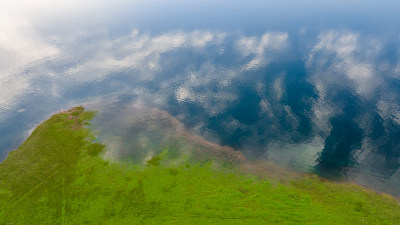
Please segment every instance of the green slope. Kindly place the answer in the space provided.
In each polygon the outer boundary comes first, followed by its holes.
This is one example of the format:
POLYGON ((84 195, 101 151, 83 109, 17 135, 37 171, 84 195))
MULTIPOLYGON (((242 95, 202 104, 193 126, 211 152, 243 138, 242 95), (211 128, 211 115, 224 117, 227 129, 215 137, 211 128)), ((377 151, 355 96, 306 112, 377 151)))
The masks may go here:
POLYGON ((26 141, 16 150, 10 153, 8 157, 0 166, 0 224, 400 224, 400 207, 398 201, 390 197, 376 194, 354 185, 322 181, 313 176, 299 178, 283 184, 271 178, 263 179, 241 173, 239 169, 216 166, 216 162, 197 162, 190 158, 180 160, 180 164, 173 165, 167 162, 178 155, 175 151, 164 150, 161 154, 152 158, 146 167, 127 163, 113 163, 104 161, 100 154, 104 146, 92 142, 94 138, 84 125, 94 116, 94 112, 85 112, 81 106, 68 111, 55 115, 38 127, 26 141))

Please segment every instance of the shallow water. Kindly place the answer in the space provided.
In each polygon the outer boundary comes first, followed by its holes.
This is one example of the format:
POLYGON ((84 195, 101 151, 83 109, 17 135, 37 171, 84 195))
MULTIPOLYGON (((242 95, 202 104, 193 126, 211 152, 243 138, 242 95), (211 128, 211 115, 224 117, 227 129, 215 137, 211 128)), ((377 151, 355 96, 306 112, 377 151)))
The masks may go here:
POLYGON ((114 3, 101 2, 91 7, 94 2, 88 1, 87 5, 66 1, 55 7, 43 0, 33 6, 26 2, 8 3, 0 11, 0 150, 2 158, 24 140, 35 126, 55 112, 81 104, 89 106, 101 102, 123 106, 155 107, 164 110, 182 122, 186 129, 214 143, 230 146, 241 151, 250 159, 265 159, 300 171, 315 172, 330 178, 349 177, 353 180, 392 193, 397 193, 400 188, 400 62, 399 3, 391 0, 380 4, 370 1, 356 1, 351 4, 341 1, 326 1, 322 2, 302 1, 287 8, 288 2, 276 3, 260 1, 243 2, 170 2, 128 3, 121 1, 114 3))

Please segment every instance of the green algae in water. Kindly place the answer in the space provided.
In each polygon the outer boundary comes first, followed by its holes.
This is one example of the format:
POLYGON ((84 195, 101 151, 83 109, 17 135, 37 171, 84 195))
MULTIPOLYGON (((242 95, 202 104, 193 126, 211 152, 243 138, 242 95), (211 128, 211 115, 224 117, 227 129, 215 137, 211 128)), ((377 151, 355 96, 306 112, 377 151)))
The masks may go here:
POLYGON ((396 199, 367 191, 359 186, 322 181, 318 177, 312 176, 303 177, 284 184, 272 179, 263 179, 241 173, 230 167, 214 167, 215 162, 207 163, 196 163, 193 158, 173 166, 167 163, 168 159, 179 157, 175 149, 167 149, 152 158, 146 167, 107 162, 102 157, 103 145, 91 142, 95 139, 88 128, 84 126, 96 113, 86 112, 80 107, 55 115, 37 127, 30 137, 0 165, 0 224, 396 224, 400 219, 400 207, 396 199))

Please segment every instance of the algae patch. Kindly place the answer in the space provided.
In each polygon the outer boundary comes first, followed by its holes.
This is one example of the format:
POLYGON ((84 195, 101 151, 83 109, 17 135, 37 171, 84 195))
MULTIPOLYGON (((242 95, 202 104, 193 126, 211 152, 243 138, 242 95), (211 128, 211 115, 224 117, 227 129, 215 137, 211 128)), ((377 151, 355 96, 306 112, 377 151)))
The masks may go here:
MULTIPOLYGON (((400 219, 400 207, 396 199, 367 191, 359 186, 322 181, 314 176, 298 178, 288 183, 283 183, 266 175, 262 178, 248 173, 243 173, 235 163, 233 167, 214 166, 224 164, 223 153, 213 157, 213 146, 206 145, 208 151, 202 151, 198 160, 179 153, 180 146, 173 149, 163 149, 149 159, 146 166, 126 162, 120 163, 103 160, 104 145, 94 142, 94 137, 87 125, 96 113, 84 111, 83 107, 77 107, 55 115, 36 128, 32 135, 0 165, 0 224, 396 224, 400 219), (180 157, 179 163, 168 163, 180 157)), ((256 171, 255 167, 247 170, 256 171)))

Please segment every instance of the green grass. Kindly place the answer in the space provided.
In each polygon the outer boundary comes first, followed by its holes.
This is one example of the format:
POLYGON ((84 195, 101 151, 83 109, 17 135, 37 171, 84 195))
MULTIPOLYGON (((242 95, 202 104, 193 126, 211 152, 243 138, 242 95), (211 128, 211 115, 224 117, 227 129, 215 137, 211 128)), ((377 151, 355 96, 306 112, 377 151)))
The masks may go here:
POLYGON ((303 177, 284 184, 272 179, 263 179, 241 173, 237 168, 215 166, 215 162, 197 162, 191 159, 178 165, 169 164, 167 160, 174 159, 180 155, 177 149, 167 150, 149 160, 147 167, 125 163, 112 163, 103 160, 101 156, 104 146, 93 142, 94 138, 84 125, 94 116, 94 112, 85 112, 81 106, 68 111, 55 115, 38 127, 26 141, 16 150, 10 153, 8 157, 0 166, 0 224, 400 224, 400 207, 398 202, 391 197, 375 194, 355 185, 322 181, 316 176, 303 177))

